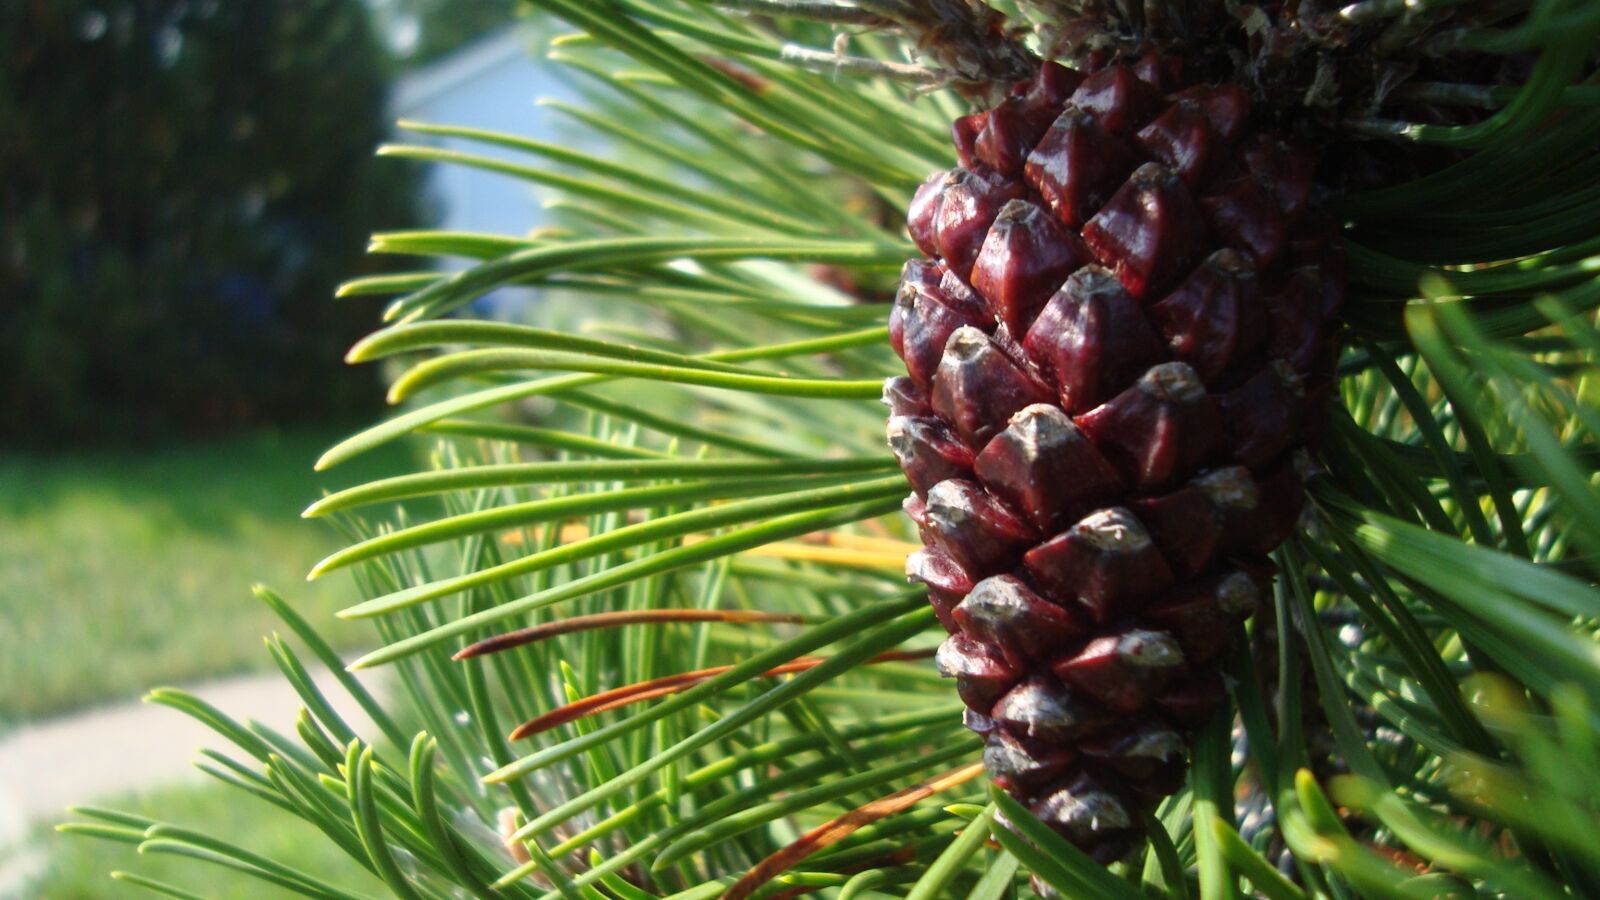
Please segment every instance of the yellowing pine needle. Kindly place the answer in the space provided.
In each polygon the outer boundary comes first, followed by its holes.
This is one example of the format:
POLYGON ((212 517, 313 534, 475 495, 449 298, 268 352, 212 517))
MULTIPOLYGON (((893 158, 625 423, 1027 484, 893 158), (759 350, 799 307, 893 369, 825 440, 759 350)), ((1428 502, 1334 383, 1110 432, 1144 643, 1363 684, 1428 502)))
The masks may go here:
POLYGON ((902 570, 909 551, 883 552, 864 551, 813 545, 799 542, 779 542, 754 549, 742 554, 746 556, 805 561, 862 568, 902 570))

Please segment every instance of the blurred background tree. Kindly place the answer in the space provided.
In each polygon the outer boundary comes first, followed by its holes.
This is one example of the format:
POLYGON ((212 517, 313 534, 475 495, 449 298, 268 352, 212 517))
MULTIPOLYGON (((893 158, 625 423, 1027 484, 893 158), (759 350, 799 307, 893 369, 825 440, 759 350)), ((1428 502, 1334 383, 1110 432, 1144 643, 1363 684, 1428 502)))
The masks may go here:
MULTIPOLYGON (((433 226, 453 199, 436 185, 428 190, 411 163, 373 156, 400 111, 404 76, 427 77, 427 64, 462 49, 514 18, 511 0, 343 0, 0 0, 0 322, 0 681, 12 687, 0 701, 0 896, 99 898, 109 885, 63 841, 36 855, 18 849, 46 831, 29 817, 56 813, 47 788, 8 755, 41 729, 94 719, 96 705, 132 701, 152 682, 194 683, 269 665, 257 636, 277 621, 248 594, 253 579, 292 580, 341 544, 333 533, 296 522, 304 503, 352 476, 313 474, 309 461, 379 402, 375 374, 342 365, 343 352, 370 325, 371 307, 331 300, 336 283, 354 272, 377 273, 392 262, 363 255, 371 232, 433 226)), ((290 852, 320 852, 273 811, 237 810, 215 788, 139 784, 189 801, 196 819, 269 836, 290 852)), ((308 589, 308 608, 328 614, 350 601, 348 587, 331 584, 308 589)), ((415 465, 404 449, 372 461, 363 478, 415 465)), ((341 652, 371 645, 366 632, 355 626, 328 633, 341 652)), ((262 897, 253 883, 234 889, 223 878, 206 886, 207 897, 262 897)), ((66 753, 54 769, 71 771, 79 763, 66 753)))
POLYGON ((207 434, 247 424, 327 418, 370 404, 379 389, 372 375, 341 365, 342 349, 368 325, 365 311, 327 301, 335 283, 353 270, 374 270, 362 251, 371 230, 415 224, 416 180, 411 169, 371 154, 388 129, 384 94, 391 65, 361 0, 249 0, 48 0, 0 7, 0 171, 0 280, 9 296, 0 311, 0 441, 32 443, 207 434))

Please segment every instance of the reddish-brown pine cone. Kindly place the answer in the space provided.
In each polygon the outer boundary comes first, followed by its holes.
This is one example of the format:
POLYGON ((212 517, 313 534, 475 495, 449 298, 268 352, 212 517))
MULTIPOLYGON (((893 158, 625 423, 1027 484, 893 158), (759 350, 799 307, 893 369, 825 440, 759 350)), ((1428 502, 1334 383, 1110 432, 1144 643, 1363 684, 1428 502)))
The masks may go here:
POLYGON ((886 383, 889 441, 915 491, 905 504, 926 545, 908 560, 908 576, 924 585, 949 636, 936 659, 969 708, 968 725, 986 738, 985 762, 994 779, 1074 844, 1103 862, 1122 858, 1142 842, 1141 813, 1182 785, 1190 734, 1224 698, 1218 659, 1260 600, 1274 573, 1266 555, 1289 536, 1304 500, 1293 456, 1321 430, 1332 386, 1343 278, 1338 230, 1311 203, 1312 158, 1274 135, 1251 128, 1248 96, 1239 87, 1169 85, 1157 59, 1081 73, 1050 63, 996 108, 960 119, 952 126, 961 167, 928 178, 909 209, 909 233, 928 258, 908 261, 890 321, 891 342, 909 372, 886 383))

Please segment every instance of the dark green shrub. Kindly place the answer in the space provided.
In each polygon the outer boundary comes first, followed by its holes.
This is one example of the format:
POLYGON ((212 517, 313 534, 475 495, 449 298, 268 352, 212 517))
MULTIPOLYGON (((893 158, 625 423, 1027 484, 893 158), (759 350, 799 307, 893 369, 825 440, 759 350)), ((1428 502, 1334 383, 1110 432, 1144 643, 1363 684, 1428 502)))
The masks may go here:
POLYGON ((0 8, 0 251, 0 436, 9 441, 132 438, 337 414, 371 398, 377 388, 370 375, 340 365, 342 351, 371 313, 327 301, 338 279, 371 266, 361 253, 369 231, 411 223, 414 191, 406 168, 371 157, 386 128, 386 61, 359 0, 196 2, 180 0, 61 0, 0 8))

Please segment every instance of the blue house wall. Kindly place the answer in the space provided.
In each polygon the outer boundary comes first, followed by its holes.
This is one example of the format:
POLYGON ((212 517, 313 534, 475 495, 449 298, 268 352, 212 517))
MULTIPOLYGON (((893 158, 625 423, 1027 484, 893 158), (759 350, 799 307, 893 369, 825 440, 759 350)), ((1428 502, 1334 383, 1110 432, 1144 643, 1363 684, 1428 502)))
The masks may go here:
MULTIPOLYGON (((540 97, 576 99, 556 68, 536 56, 536 36, 524 27, 514 26, 480 39, 435 63, 400 79, 392 92, 391 105, 395 118, 438 124, 470 126, 542 140, 561 141, 559 115, 534 103, 540 97)), ((456 165, 431 165, 427 177, 434 215, 427 227, 520 235, 546 222, 538 186, 503 175, 456 165)), ((401 131, 400 140, 525 162, 533 161, 525 154, 459 139, 434 137, 401 131)))

